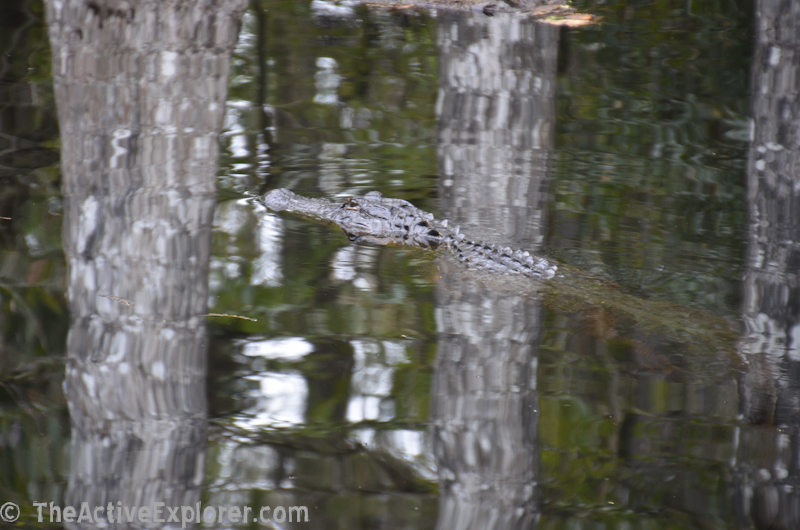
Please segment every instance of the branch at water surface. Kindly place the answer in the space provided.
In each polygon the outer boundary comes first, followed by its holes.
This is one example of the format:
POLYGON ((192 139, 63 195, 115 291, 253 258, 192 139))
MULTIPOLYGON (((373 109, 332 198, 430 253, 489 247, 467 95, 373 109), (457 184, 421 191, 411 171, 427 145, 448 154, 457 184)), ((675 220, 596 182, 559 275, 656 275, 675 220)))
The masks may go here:
POLYGON ((549 24, 575 27, 593 24, 599 22, 599 17, 589 14, 579 12, 562 0, 411 0, 381 0, 353 1, 313 0, 310 7, 316 16, 334 18, 352 18, 356 16, 352 6, 362 4, 367 7, 381 10, 402 11, 410 10, 428 12, 446 11, 453 12, 472 12, 490 16, 505 14, 514 14, 549 24))

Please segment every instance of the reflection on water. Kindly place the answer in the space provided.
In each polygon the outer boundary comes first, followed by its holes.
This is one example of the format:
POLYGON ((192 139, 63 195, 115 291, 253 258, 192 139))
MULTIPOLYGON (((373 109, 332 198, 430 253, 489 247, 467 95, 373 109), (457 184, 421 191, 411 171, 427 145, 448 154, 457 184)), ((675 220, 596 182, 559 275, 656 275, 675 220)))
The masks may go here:
POLYGON ((261 0, 244 13, 238 43, 231 32, 211 32, 226 45, 138 50, 104 46, 100 25, 60 34, 53 16, 53 55, 48 55, 42 6, 10 8, 12 32, 0 32, 0 153, 0 270, 0 468, 0 498, 25 504, 40 499, 62 502, 157 499, 177 503, 309 506, 309 523, 281 522, 285 528, 797 528, 797 297, 795 145, 797 7, 788 0, 716 3, 605 4, 588 6, 604 23, 578 29, 561 29, 505 15, 380 13, 350 5, 261 0), (471 272, 451 258, 418 249, 353 245, 338 230, 268 211, 247 197, 279 186, 306 194, 342 197, 376 189, 460 224, 470 235, 559 258, 564 277, 548 286, 471 272), (104 77, 112 65, 141 65, 141 73, 104 77), (209 311, 254 319, 200 317, 209 311), (62 175, 53 165, 59 144, 62 175))
MULTIPOLYGON (((473 281, 443 263, 437 289, 439 339, 433 387, 431 420, 440 491, 438 529, 531 528, 540 518, 537 366, 542 304, 534 289, 523 297, 511 289, 473 281)), ((438 153, 442 207, 446 216, 463 225, 479 227, 499 244, 511 241, 537 252, 542 240, 542 223, 553 142, 558 28, 500 15, 490 18, 441 17, 439 26, 440 72, 438 153)))
POLYGON ((789 51, 797 46, 797 25, 800 18, 800 8, 790 3, 765 2, 758 14, 756 44, 751 75, 751 113, 752 125, 747 167, 749 220, 748 243, 742 312, 746 326, 739 349, 749 364, 742 379, 742 412, 748 422, 735 468, 739 476, 750 478, 736 491, 742 503, 740 519, 753 519, 758 525, 788 528, 800 525, 800 494, 792 487, 800 476, 800 470, 790 448, 797 446, 800 434, 800 381, 798 377, 800 355, 799 266, 797 244, 800 215, 797 210, 799 186, 797 170, 800 153, 796 131, 798 116, 797 89, 785 84, 785 80, 796 77, 800 69, 798 59, 789 51), (778 429, 758 428, 777 424, 778 429))
POLYGON ((131 527, 121 522, 121 507, 165 505, 171 507, 196 505, 201 499, 208 432, 205 390, 207 342, 204 315, 207 311, 211 224, 215 201, 217 138, 221 129, 230 58, 244 4, 230 1, 213 7, 199 2, 188 14, 170 7, 155 8, 150 17, 95 11, 83 5, 48 4, 47 11, 61 139, 62 188, 64 199, 64 251, 69 270, 67 294, 70 312, 65 389, 72 427, 69 484, 61 502, 71 507, 89 503, 93 518, 64 519, 68 528, 131 527), (136 49, 145 34, 158 41, 146 49, 136 49), (211 12, 217 17, 211 25, 206 22, 211 12))
POLYGON ((525 298, 513 291, 469 280, 453 270, 446 270, 437 290, 439 310, 438 326, 440 332, 431 408, 431 421, 434 440, 433 448, 438 470, 440 494, 437 528, 490 528, 505 529, 534 527, 540 516, 539 483, 540 479, 538 424, 537 355, 541 318, 541 301, 531 292, 525 298))
POLYGON ((437 108, 439 130, 437 146, 440 178, 440 191, 445 215, 476 230, 492 233, 492 239, 502 243, 512 241, 534 251, 541 245, 543 208, 547 189, 548 171, 553 149, 555 120, 556 63, 559 31, 555 26, 537 24, 500 13, 495 17, 464 19, 458 16, 442 17, 439 28, 440 60, 440 90, 437 108))

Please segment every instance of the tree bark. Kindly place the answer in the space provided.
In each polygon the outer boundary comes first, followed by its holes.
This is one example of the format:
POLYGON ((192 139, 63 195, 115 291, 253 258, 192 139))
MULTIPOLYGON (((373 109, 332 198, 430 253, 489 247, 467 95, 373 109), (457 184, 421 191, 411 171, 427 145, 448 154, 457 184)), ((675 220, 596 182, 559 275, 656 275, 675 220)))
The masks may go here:
MULTIPOLYGON (((63 190, 65 205, 63 241, 69 271, 68 294, 71 315, 65 388, 72 421, 72 465, 65 504, 97 506, 152 506, 156 500, 170 506, 193 505, 200 500, 206 445, 205 352, 211 224, 215 204, 218 143, 226 100, 230 54, 237 40, 244 0, 199 1, 51 0, 46 4, 56 98, 61 129, 63 190)), ((113 528, 150 525, 119 523, 119 511, 103 515, 113 528)), ((95 527, 76 523, 68 527, 95 527)))
POLYGON ((445 214, 460 223, 492 228, 501 236, 535 251, 543 239, 542 226, 554 140, 556 75, 559 28, 506 15, 489 18, 450 13, 441 17, 439 33, 440 59, 440 91, 437 111, 439 123, 438 158, 441 177, 439 185, 445 214))
MULTIPOLYGON (((439 344, 432 397, 433 450, 439 470, 440 508, 437 529, 534 528, 539 518, 538 495, 539 472, 537 362, 542 316, 541 300, 530 287, 524 296, 498 282, 488 286, 473 274, 451 266, 446 257, 440 261, 441 278, 437 285, 439 344)), ((503 15, 492 17, 446 14, 439 19, 440 91, 438 103, 440 190, 444 215, 457 223, 470 225, 472 232, 534 250, 542 243, 547 177, 554 140, 557 28, 503 15)))
POLYGON ((750 151, 747 171, 750 220, 747 263, 744 285, 743 315, 747 330, 739 348, 749 366, 741 384, 741 406, 744 417, 752 424, 743 428, 735 471, 742 525, 763 528, 797 528, 800 524, 800 494, 795 486, 800 478, 800 463, 794 455, 800 445, 800 263, 800 132, 800 86, 800 5, 790 0, 760 0, 756 5, 756 44, 751 75, 752 118, 750 151))
POLYGON ((525 296, 475 279, 474 274, 443 260, 440 267, 442 275, 437 287, 439 341, 432 393, 431 420, 433 451, 438 470, 440 493, 437 529, 446 530, 488 529, 505 530, 535 527, 539 517, 538 495, 539 467, 537 368, 542 315, 541 301, 530 293, 525 296))

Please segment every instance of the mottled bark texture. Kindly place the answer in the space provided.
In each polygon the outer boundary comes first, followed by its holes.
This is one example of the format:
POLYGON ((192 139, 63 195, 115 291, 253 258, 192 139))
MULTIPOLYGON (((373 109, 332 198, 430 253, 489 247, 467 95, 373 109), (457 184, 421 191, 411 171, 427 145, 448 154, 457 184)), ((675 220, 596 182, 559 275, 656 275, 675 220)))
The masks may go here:
POLYGON ((462 223, 486 226, 514 242, 526 242, 528 250, 535 250, 542 240, 543 209, 547 194, 547 176, 551 161, 554 139, 558 28, 509 15, 475 16, 449 13, 440 17, 439 35, 440 57, 440 89, 437 110, 439 124, 438 143, 438 159, 440 174, 440 189, 445 215, 462 223))
POLYGON ((780 529, 800 528, 800 492, 797 488, 800 474, 800 307, 800 154, 800 4, 791 0, 762 0, 756 3, 756 42, 751 77, 752 118, 751 141, 747 171, 750 220, 747 263, 744 284, 743 314, 747 329, 740 348, 748 367, 741 389, 741 404, 744 417, 752 424, 743 428, 736 463, 737 485, 743 526, 780 529), (766 428, 762 425, 772 425, 779 428, 766 428))
MULTIPOLYGON (((240 0, 156 1, 48 0, 46 7, 61 136, 64 209, 63 244, 69 269, 68 290, 71 318, 65 387, 72 421, 73 454, 66 504, 104 506, 109 502, 130 507, 162 502, 170 506, 191 505, 200 500, 206 439, 205 357, 207 341, 203 315, 207 310, 211 223, 214 207, 219 135, 226 100, 230 55, 237 38, 245 3, 240 0)), ((119 527, 148 525, 114 524, 119 527)))
POLYGON ((535 528, 539 517, 538 496, 539 470, 537 364, 542 312, 541 301, 529 292, 524 297, 510 289, 487 284, 455 264, 441 260, 442 277, 437 284, 437 324, 439 331, 438 349, 432 393, 431 420, 433 451, 438 470, 440 489, 439 514, 436 528, 440 530, 503 530, 535 528))
MULTIPOLYGON (((439 345, 432 399, 433 446, 440 479, 439 529, 509 529, 534 528, 538 519, 538 395, 536 387, 536 366, 542 315, 541 303, 530 286, 524 296, 502 280, 492 285, 441 260, 442 277, 437 286, 439 345)), ((441 16, 439 28, 440 62, 440 92, 438 100, 440 193, 444 215, 461 224, 487 226, 486 236, 535 250, 543 238, 544 210, 555 119, 556 60, 558 29, 511 16, 477 17, 450 13, 441 16)))

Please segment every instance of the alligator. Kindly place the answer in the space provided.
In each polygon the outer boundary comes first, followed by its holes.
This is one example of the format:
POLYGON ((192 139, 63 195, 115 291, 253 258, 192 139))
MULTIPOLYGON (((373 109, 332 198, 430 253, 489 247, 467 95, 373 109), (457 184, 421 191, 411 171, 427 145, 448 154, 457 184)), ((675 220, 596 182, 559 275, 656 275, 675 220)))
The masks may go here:
POLYGON ((546 259, 534 257, 528 252, 488 243, 471 241, 460 230, 459 226, 450 227, 448 220, 438 220, 430 213, 416 207, 404 200, 384 197, 380 192, 372 191, 361 197, 349 198, 343 203, 300 196, 286 189, 276 189, 263 196, 263 203, 273 211, 286 211, 332 223, 340 227, 352 242, 368 242, 381 245, 397 244, 414 246, 429 249, 447 248, 461 261, 473 268, 499 273, 519 275, 532 278, 549 279, 555 276, 557 266, 549 263, 546 259))
POLYGON ((638 295, 609 280, 564 264, 556 276, 557 267, 546 260, 512 248, 468 240, 459 229, 404 200, 383 197, 379 192, 371 192, 362 197, 350 198, 342 202, 303 197, 285 189, 276 189, 262 197, 261 201, 271 210, 284 211, 341 227, 352 242, 364 241, 382 245, 393 244, 409 245, 428 249, 447 248, 468 267, 532 278, 553 280, 536 284, 534 290, 542 296, 546 305, 567 313, 582 311, 613 312, 620 321, 631 319, 639 324, 639 332, 657 333, 694 350, 703 350, 706 354, 698 357, 699 366, 714 366, 723 351, 733 359, 737 358, 736 345, 740 335, 736 327, 723 317, 700 309, 638 295))

